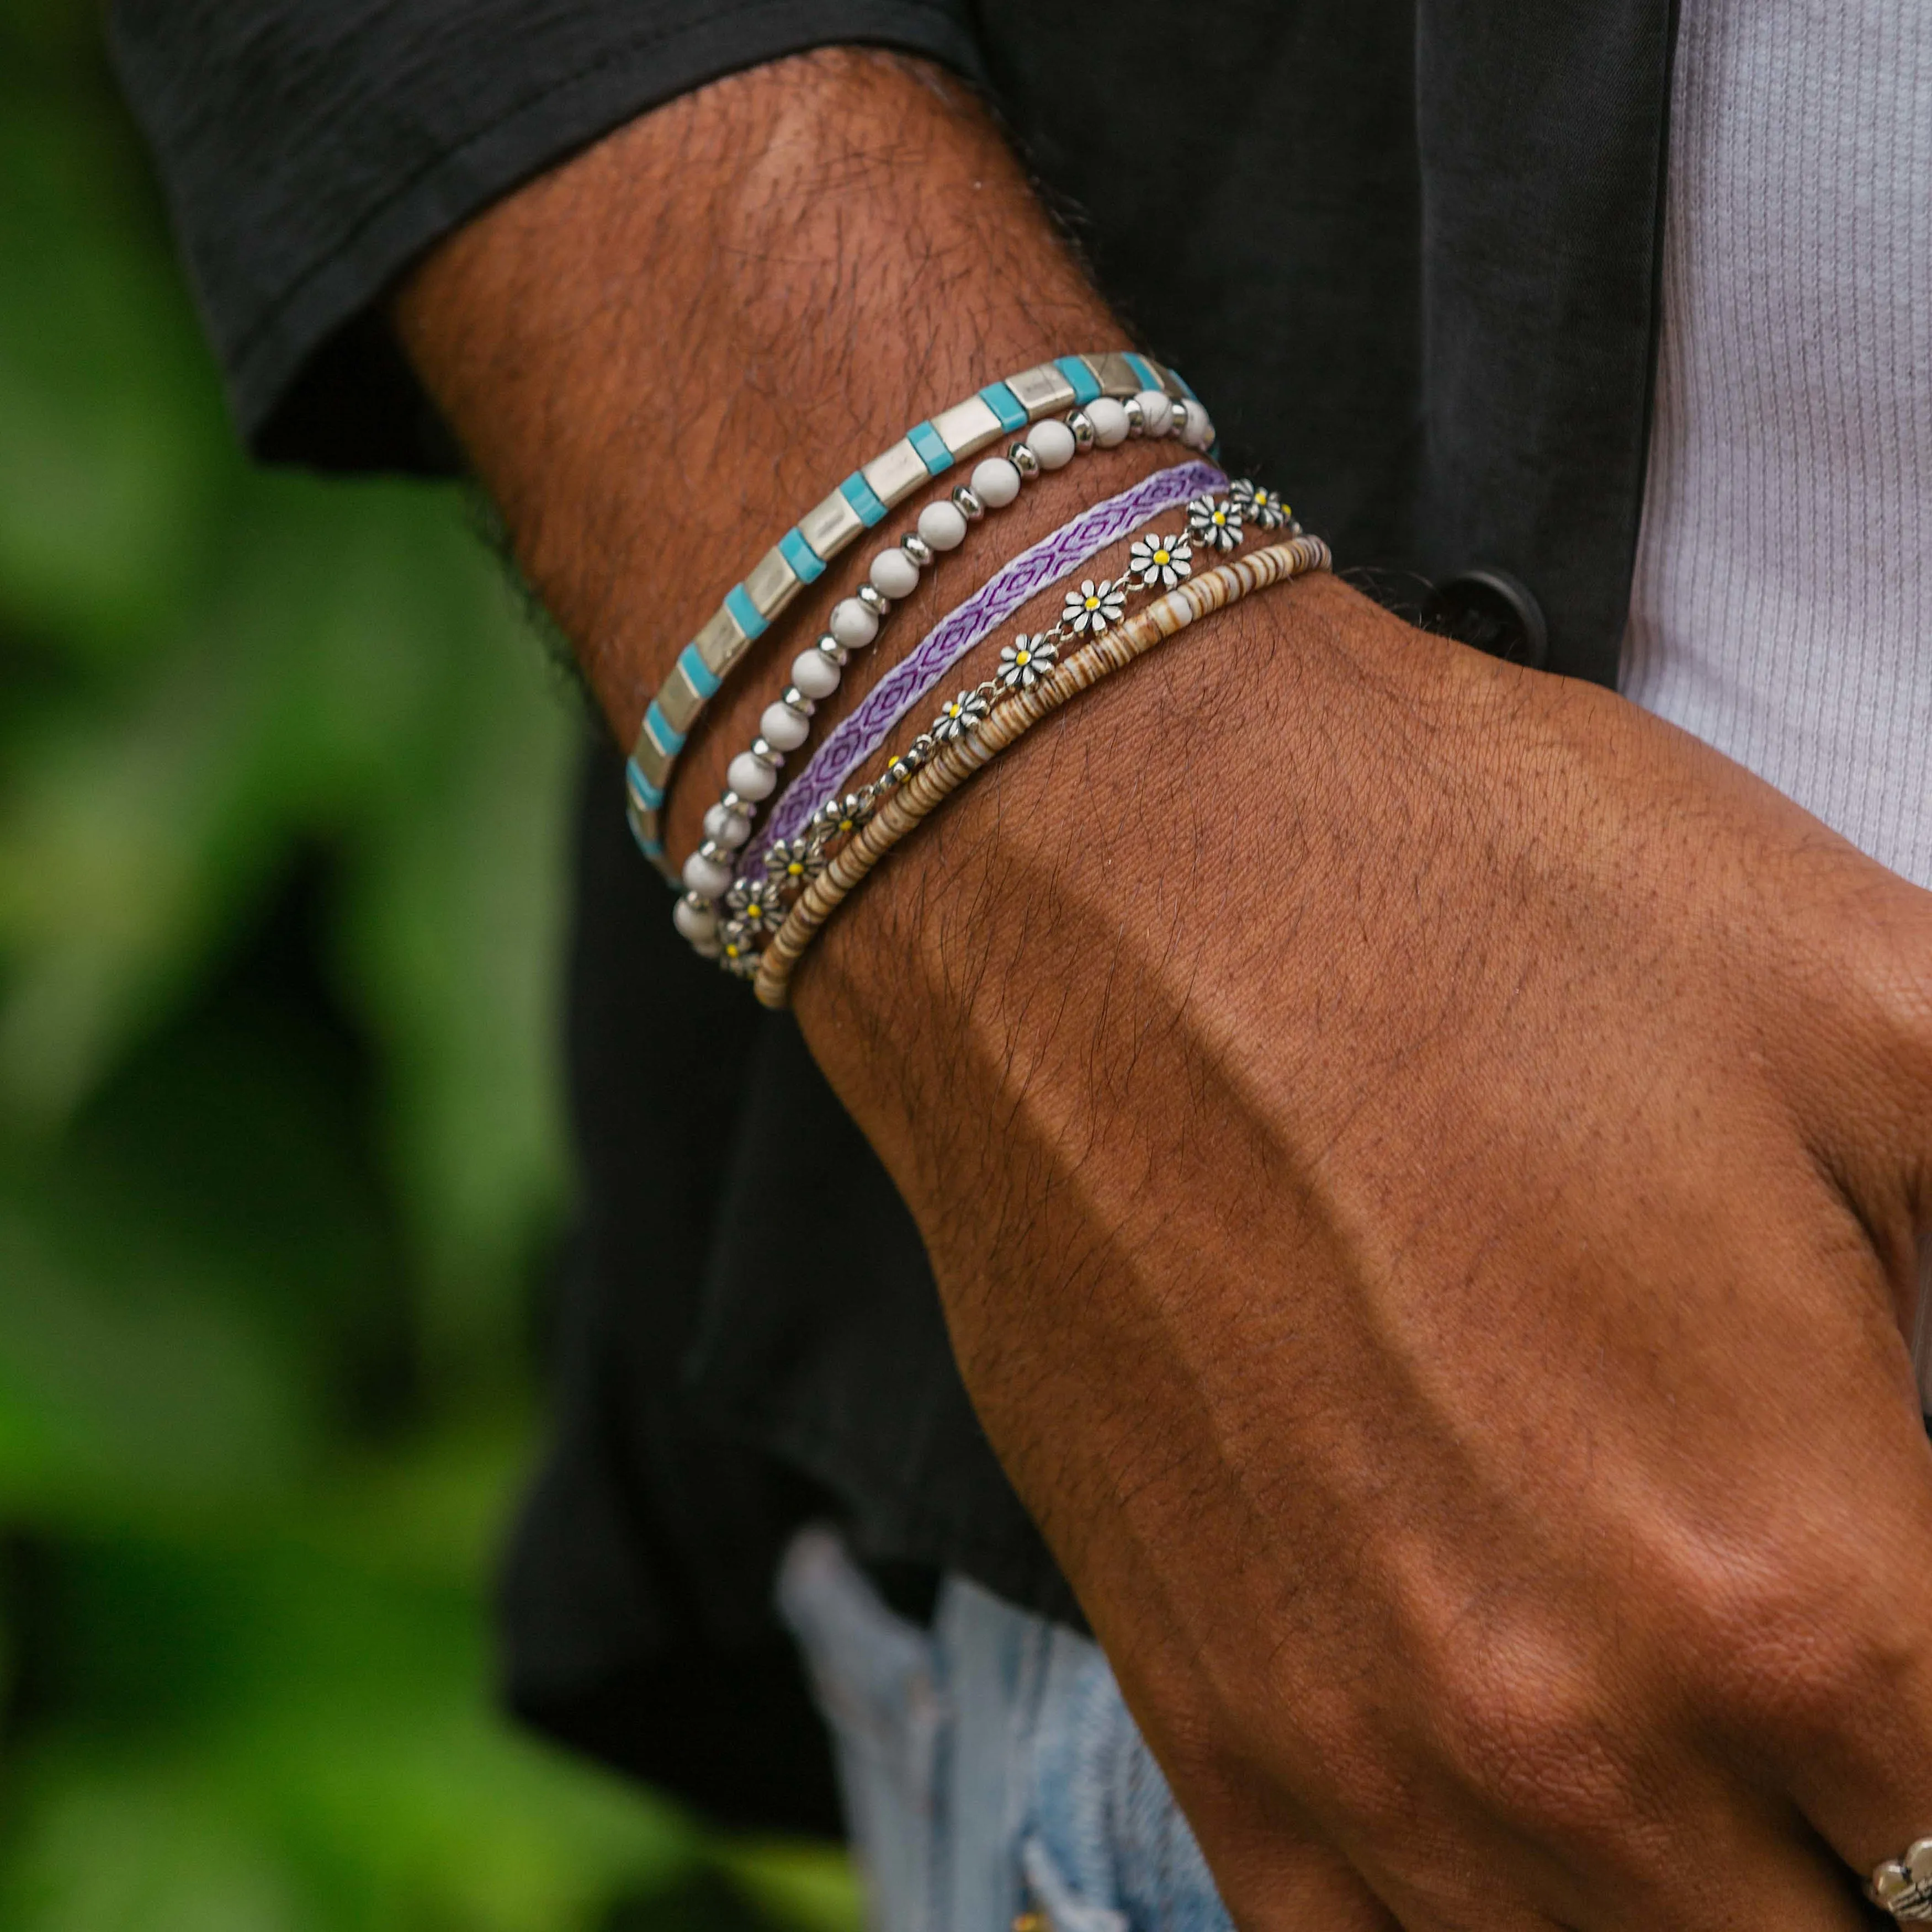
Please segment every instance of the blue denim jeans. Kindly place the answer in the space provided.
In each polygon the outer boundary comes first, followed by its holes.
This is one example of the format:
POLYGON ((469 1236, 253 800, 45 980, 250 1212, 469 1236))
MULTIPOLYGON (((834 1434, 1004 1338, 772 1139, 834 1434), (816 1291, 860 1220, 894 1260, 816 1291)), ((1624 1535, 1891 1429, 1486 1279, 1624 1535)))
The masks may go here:
POLYGON ((779 1580, 779 1607, 799 1641, 834 1738, 854 1847, 866 1874, 875 1932, 1006 1932, 1021 1912, 1040 1912, 1055 1932, 1232 1932, 1203 1859, 1096 1646, 1064 1628, 1015 1608, 962 1578, 946 1581, 929 1631, 895 1616, 827 1531, 802 1532, 789 1552, 779 1580))

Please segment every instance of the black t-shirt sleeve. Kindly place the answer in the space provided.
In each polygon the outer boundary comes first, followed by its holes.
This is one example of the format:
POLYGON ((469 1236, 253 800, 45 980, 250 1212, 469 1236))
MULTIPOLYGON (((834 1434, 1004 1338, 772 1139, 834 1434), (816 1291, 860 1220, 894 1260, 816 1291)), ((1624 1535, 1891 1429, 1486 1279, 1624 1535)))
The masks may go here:
POLYGON ((399 272, 434 241, 523 180, 644 110, 728 72, 816 46, 853 42, 888 46, 938 58, 974 80, 980 75, 968 0, 111 0, 112 46, 124 86, 152 146, 238 427, 258 455, 338 469, 434 467, 436 442, 423 402, 372 305, 399 272))

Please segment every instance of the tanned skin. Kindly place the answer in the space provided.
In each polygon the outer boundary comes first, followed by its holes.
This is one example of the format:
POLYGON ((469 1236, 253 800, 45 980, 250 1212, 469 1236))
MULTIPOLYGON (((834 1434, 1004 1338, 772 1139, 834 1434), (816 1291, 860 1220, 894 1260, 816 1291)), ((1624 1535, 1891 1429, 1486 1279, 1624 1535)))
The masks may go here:
MULTIPOLYGON (((992 1439, 1070 1576, 1240 1924, 1252 1932, 1508 1932, 1564 1926, 1598 1932, 1850 1932, 1865 1922, 1852 1876, 1932 1827, 1932 1465, 1901 1335, 1932 1193, 1932 904, 1729 761, 1603 691, 1503 666, 1409 628, 1337 580, 1310 580, 1199 625, 1035 733, 906 845, 835 922, 796 982, 806 1037, 918 1218, 966 1379, 992 1439)), ((724 585, 836 476, 990 376, 1074 348, 1126 345, 981 108, 931 70, 881 54, 828 52, 734 76, 651 114, 488 212, 422 265, 395 305, 402 339, 506 514, 522 562, 571 636, 620 737, 724 585)), ((675 791, 671 849, 687 850, 769 673, 695 740, 675 791)), ((984 557, 1008 554, 1098 488, 1098 458, 975 532, 984 557)), ((963 566, 921 592, 874 653, 883 665, 959 595, 963 566)), ((845 567, 773 646, 788 658, 853 572, 845 567)), ((1114 488, 1173 452, 1137 444, 1104 459, 1114 488)))

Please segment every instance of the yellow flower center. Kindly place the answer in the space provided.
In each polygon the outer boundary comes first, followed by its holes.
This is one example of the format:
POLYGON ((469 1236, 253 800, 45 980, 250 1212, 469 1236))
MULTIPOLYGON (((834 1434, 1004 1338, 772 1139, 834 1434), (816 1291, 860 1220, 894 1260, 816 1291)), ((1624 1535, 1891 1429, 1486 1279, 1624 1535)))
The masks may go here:
POLYGON ((1216 526, 1224 526, 1226 520, 1226 514, 1224 511, 1218 509, 1213 513, 1213 520, 1216 526))
POLYGON ((1153 554, 1153 560, 1157 566, 1166 566, 1171 561, 1170 554, 1165 548, 1156 549, 1153 554))
POLYGON ((1030 653, 1023 650, 1016 652, 1015 662, 1018 665, 1023 667, 1030 662, 1030 653))

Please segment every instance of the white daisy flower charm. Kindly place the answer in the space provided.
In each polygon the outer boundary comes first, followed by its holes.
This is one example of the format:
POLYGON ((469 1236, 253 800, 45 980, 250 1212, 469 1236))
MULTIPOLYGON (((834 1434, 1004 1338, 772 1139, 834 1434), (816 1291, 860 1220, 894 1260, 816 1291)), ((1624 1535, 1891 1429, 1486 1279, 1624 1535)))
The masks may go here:
POLYGON ((1172 590, 1191 574, 1192 544, 1185 534, 1136 538, 1130 550, 1130 572, 1144 588, 1172 590))
POLYGON ((1044 636, 1018 634, 1013 642, 1002 649, 1000 662, 994 674, 999 682, 1009 690, 1030 690, 1058 661, 1057 647, 1044 636))
POLYGON ((1074 634, 1100 634, 1120 622, 1124 608, 1124 591, 1112 581, 1087 580, 1077 591, 1066 592, 1060 622, 1074 634))
POLYGON ((1225 552, 1232 549, 1242 541, 1243 519, 1240 508, 1231 499, 1216 499, 1204 494, 1192 500, 1188 506, 1190 530, 1195 540, 1210 550, 1225 552))

